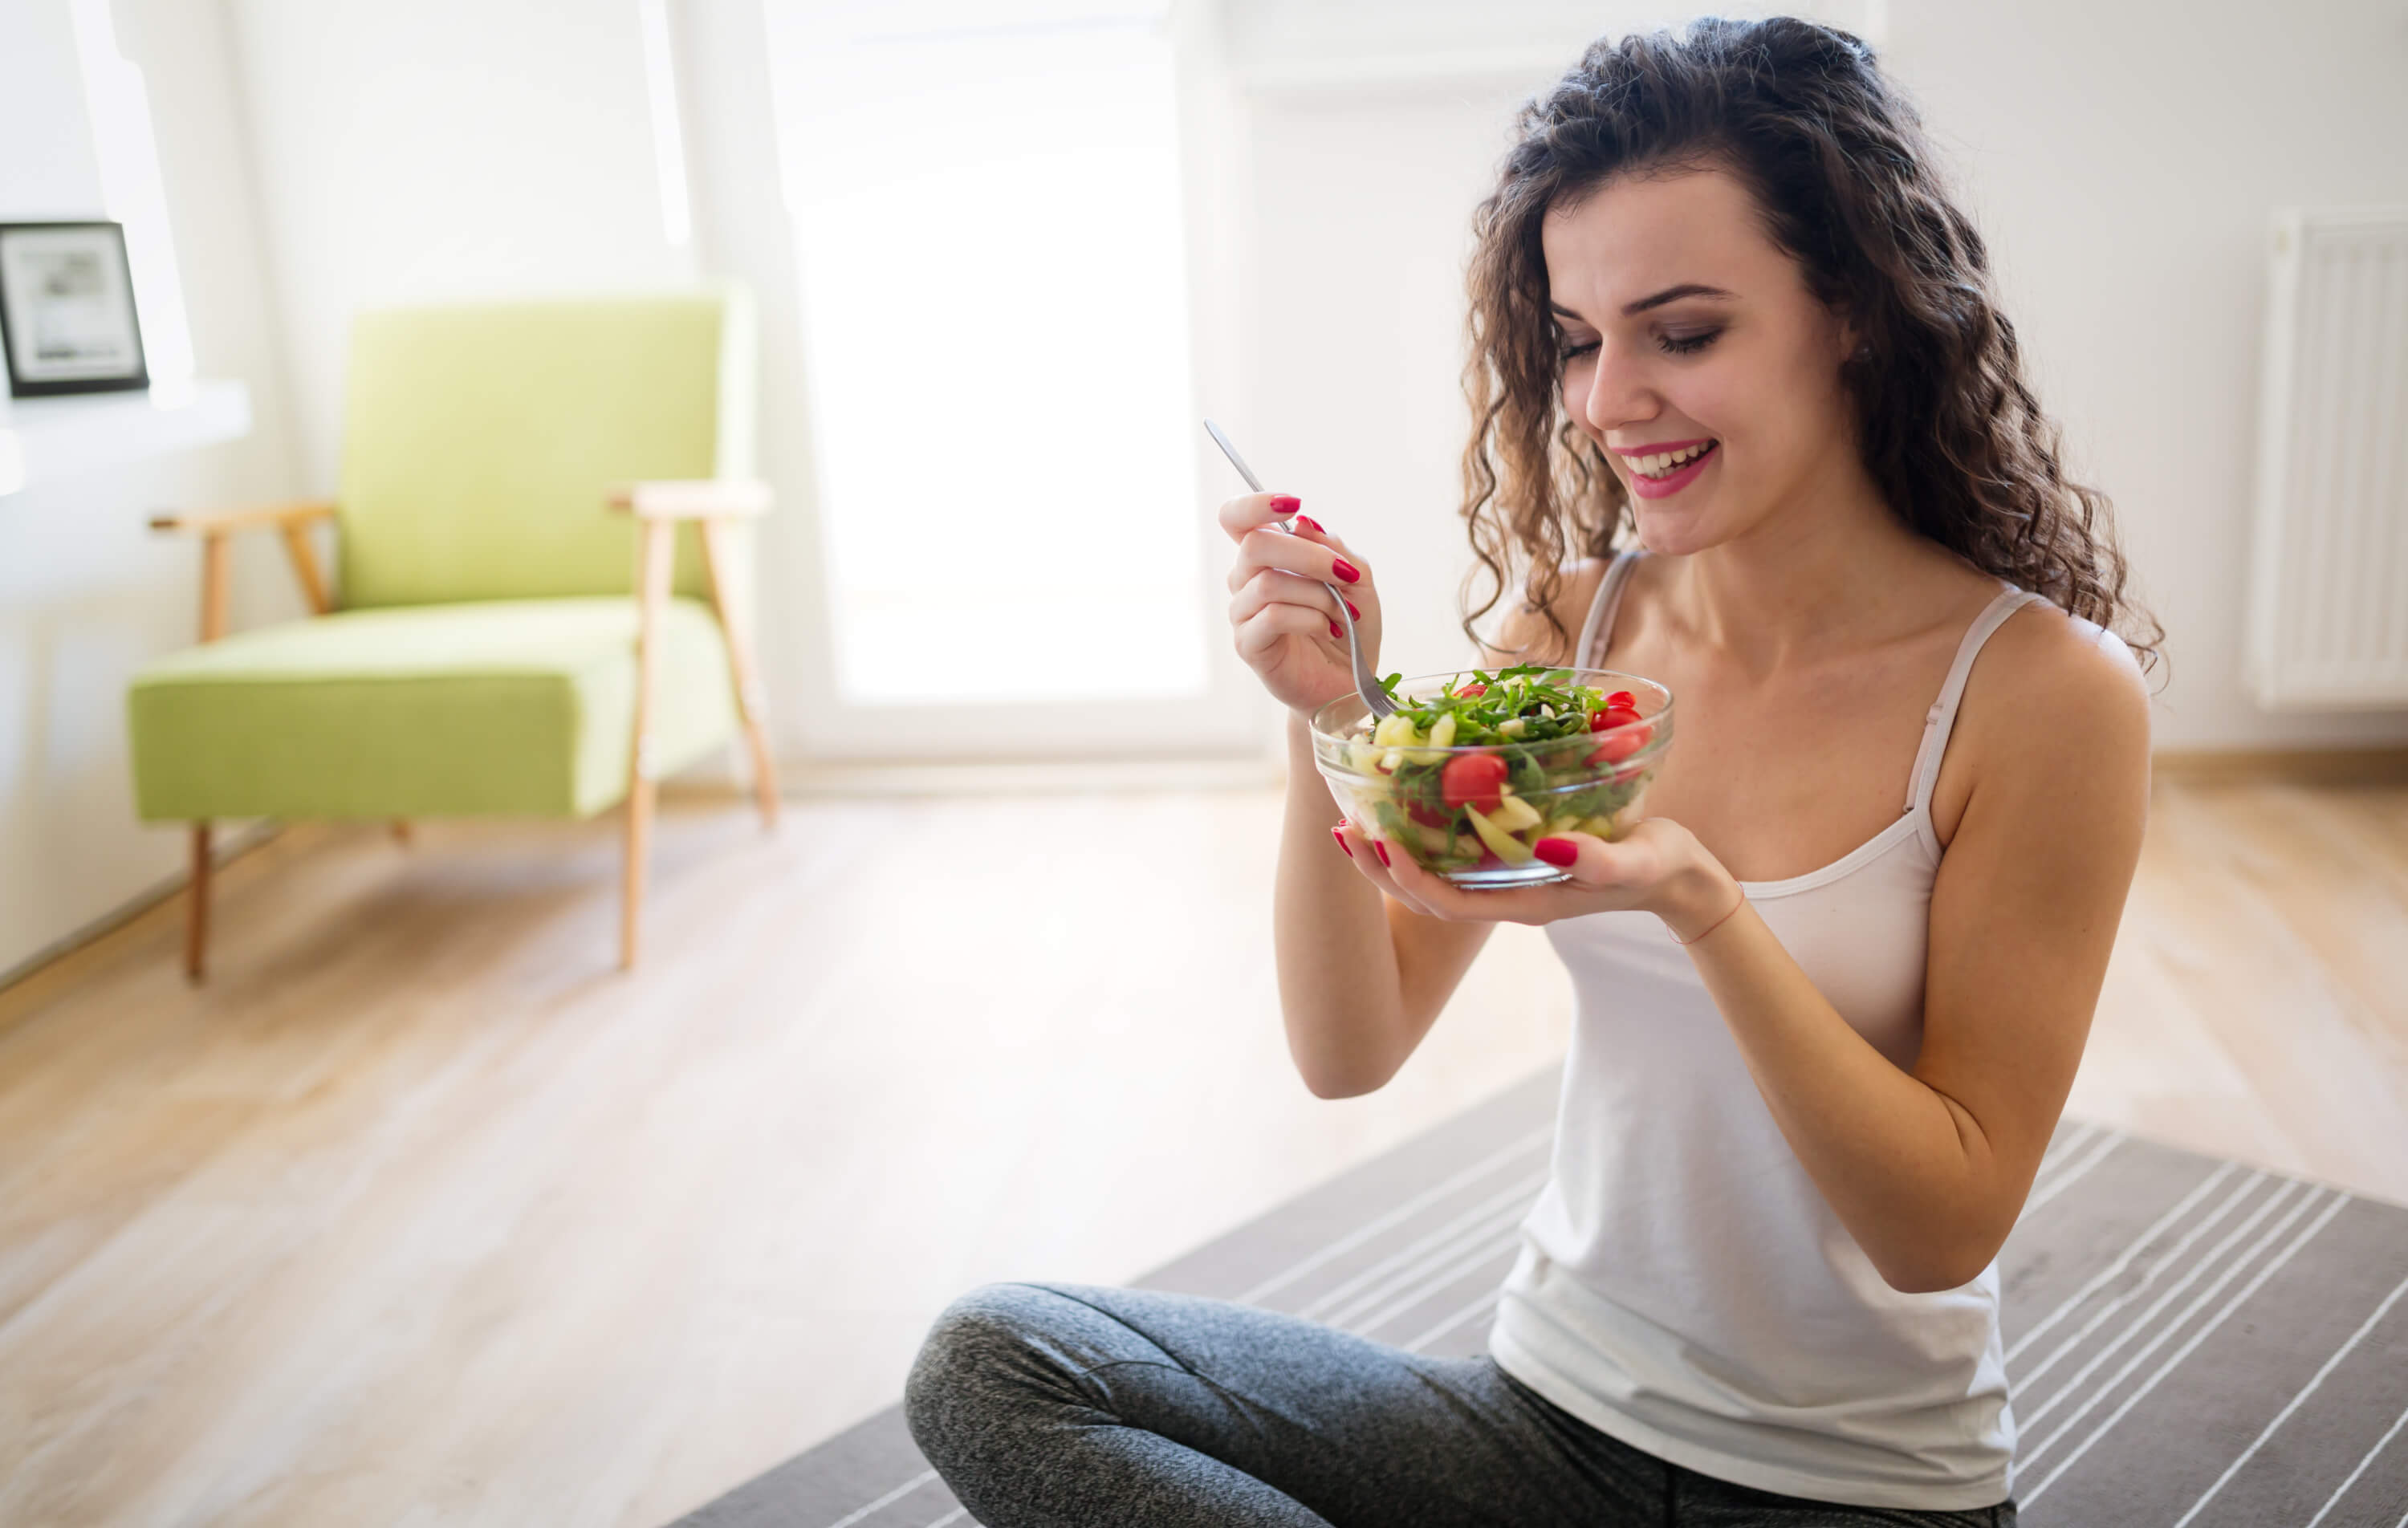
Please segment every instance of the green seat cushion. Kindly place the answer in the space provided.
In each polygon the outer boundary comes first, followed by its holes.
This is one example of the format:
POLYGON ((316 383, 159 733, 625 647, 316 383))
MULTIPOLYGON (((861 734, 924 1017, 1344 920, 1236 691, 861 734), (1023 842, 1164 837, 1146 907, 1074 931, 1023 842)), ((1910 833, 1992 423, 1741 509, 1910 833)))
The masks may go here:
MULTIPOLYGON (((637 606, 630 597, 599 596, 369 608, 262 628, 165 657, 136 674, 128 699, 137 808, 144 819, 426 817, 487 814, 585 816, 623 798, 628 781, 636 687, 637 606)), ((709 607, 682 597, 670 602, 659 635, 653 733, 657 774, 688 764, 731 733, 735 712, 722 634, 709 607)))

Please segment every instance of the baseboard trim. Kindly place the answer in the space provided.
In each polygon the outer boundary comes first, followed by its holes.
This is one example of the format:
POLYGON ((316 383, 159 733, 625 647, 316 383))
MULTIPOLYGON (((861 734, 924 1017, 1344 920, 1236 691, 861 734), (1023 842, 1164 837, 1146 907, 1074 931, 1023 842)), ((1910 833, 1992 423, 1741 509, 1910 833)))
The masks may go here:
MULTIPOLYGON (((56 982, 74 978, 89 962, 75 959, 174 902, 190 883, 190 868, 174 873, 106 913, 45 946, 0 972, 0 1032, 8 1027, 44 999, 44 992, 56 982)), ((284 835, 287 825, 273 820, 261 820, 225 835, 213 848, 211 863, 220 872, 284 835)))
POLYGON ((2408 783, 2408 747, 2369 749, 2203 750, 2177 750, 2158 751, 2153 758, 2154 777, 2160 781, 2186 784, 2232 784, 2260 782, 2315 784, 2408 783))
POLYGON ((886 763, 790 764, 780 771, 781 793, 791 797, 904 797, 1029 795, 1240 791, 1275 788, 1285 779, 1280 762, 1266 754, 1244 757, 1144 760, 1101 760, 1058 763, 891 764, 886 763))

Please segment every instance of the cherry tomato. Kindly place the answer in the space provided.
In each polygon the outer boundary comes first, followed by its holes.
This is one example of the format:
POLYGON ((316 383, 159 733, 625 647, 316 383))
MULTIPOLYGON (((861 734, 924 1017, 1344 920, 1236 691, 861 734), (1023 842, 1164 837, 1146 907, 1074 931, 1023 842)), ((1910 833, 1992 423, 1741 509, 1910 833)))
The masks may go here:
MULTIPOLYGON (((1613 733, 1600 739, 1598 747, 1588 756, 1586 763, 1592 766, 1607 764, 1619 764, 1646 746, 1652 740, 1653 727, 1641 726, 1613 733)), ((1637 718, 1626 718, 1633 721, 1637 718)))
POLYGON ((1451 809, 1471 805, 1485 813, 1496 809, 1500 802, 1500 790, 1511 772, 1504 759, 1491 752, 1461 755, 1448 762, 1440 775, 1441 798, 1451 809))
POLYGON ((1590 720, 1590 731, 1600 732, 1641 720, 1635 708, 1610 706, 1592 714, 1590 720))
POLYGON ((1469 698, 1484 695, 1487 693, 1487 686, 1474 682, 1455 692, 1457 698, 1469 698))
POLYGON ((1635 712, 1637 707, 1635 695, 1629 692, 1615 692, 1606 697, 1599 709, 1627 709, 1635 712))

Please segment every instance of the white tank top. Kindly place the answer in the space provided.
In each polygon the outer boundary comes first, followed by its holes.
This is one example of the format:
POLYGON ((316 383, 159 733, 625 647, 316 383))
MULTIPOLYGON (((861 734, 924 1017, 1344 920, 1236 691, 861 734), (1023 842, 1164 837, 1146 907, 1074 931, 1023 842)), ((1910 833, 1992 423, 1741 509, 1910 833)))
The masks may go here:
MULTIPOLYGON (((1821 1501, 1906 1509, 1970 1511, 2005 1501, 2014 1438, 2000 1338, 1996 1263, 1966 1286, 1940 1293, 1902 1293, 1888 1286, 1826 1203, 1779 1130, 1692 963, 1655 915, 1625 911, 1555 921, 1547 933, 1573 978, 1576 1005, 1549 1180, 1521 1229, 1522 1250, 1503 1287, 1489 1351, 1506 1372, 1592 1426, 1668 1461, 1729 1482, 1821 1501)), ((1839 861, 1791 879, 1742 884, 1764 921, 1838 1011, 1895 1065, 1911 1068, 1920 1050, 1929 899, 1942 851, 1929 817, 1932 791, 1967 677, 1985 639, 2032 595, 2008 586, 1969 628, 1928 718, 1900 819, 1839 861)), ((1584 664, 1601 666, 1634 553, 1623 555, 1603 578, 1577 648, 1584 664)))

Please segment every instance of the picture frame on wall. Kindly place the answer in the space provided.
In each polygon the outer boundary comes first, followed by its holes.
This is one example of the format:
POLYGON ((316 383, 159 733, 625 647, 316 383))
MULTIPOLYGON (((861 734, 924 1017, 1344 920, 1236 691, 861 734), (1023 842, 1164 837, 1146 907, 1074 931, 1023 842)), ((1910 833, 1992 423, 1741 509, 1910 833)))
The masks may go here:
POLYGON ((16 397, 143 390, 150 386, 121 224, 108 221, 0 223, 0 350, 5 350, 9 393, 16 397))

